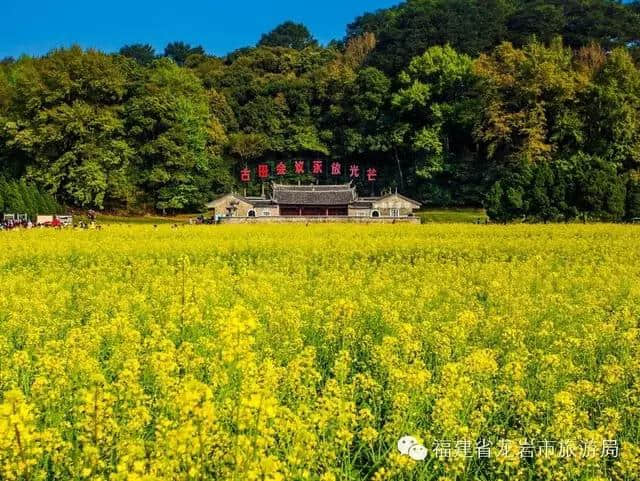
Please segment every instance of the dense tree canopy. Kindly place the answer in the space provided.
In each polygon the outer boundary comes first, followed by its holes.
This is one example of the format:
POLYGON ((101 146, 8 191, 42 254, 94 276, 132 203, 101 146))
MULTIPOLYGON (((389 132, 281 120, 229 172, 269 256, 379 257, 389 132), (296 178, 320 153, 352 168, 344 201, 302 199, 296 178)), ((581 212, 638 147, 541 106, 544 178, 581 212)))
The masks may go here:
POLYGON ((460 52, 474 56, 492 49, 504 41, 509 41, 518 46, 523 46, 535 37, 540 41, 548 42, 556 36, 562 36, 566 45, 578 48, 594 40, 606 49, 638 43, 640 39, 640 19, 637 6, 626 5, 612 0, 409 0, 393 8, 365 14, 348 26, 347 37, 354 37, 370 31, 378 37, 378 45, 368 62, 390 74, 396 74, 408 65, 411 59, 431 46, 448 44, 460 52))
POLYGON ((133 150, 124 137, 124 127, 121 114, 129 67, 123 58, 110 56, 94 51, 85 52, 76 47, 67 50, 58 50, 39 60, 21 59, 11 71, 12 102, 8 118, 4 126, 9 157, 24 158, 24 175, 57 196, 62 201, 81 206, 102 206, 106 198, 121 199, 128 188, 127 169, 133 150))
MULTIPOLYGON (((195 210, 216 194, 241 186, 256 194, 262 188, 256 180, 241 185, 239 171, 249 165, 299 159, 374 165, 380 173, 375 185, 356 180, 362 193, 395 188, 429 205, 485 205, 492 219, 565 220, 573 218, 623 219, 640 216, 640 72, 637 61, 640 44, 640 7, 606 0, 410 0, 395 7, 363 15, 349 25, 344 40, 320 47, 306 27, 288 21, 263 36, 256 47, 247 47, 220 58, 183 42, 170 43, 159 58, 149 44, 126 45, 116 55, 73 47, 53 51, 40 58, 25 57, 0 63, 0 176, 11 199, 48 196, 65 205, 91 208, 195 210)), ((284 180, 314 181, 314 176, 294 177, 288 173, 284 180)), ((2 198, 3 206, 21 204, 2 198)))
POLYGON ((200 81, 191 71, 179 68, 176 64, 161 59, 153 70, 146 71, 142 80, 135 85, 133 95, 125 107, 126 126, 131 137, 136 155, 134 166, 137 180, 158 209, 171 209, 196 208, 204 203, 216 180, 211 175, 216 171, 211 167, 218 161, 215 143, 223 141, 218 132, 219 121, 210 115, 207 95, 200 81))

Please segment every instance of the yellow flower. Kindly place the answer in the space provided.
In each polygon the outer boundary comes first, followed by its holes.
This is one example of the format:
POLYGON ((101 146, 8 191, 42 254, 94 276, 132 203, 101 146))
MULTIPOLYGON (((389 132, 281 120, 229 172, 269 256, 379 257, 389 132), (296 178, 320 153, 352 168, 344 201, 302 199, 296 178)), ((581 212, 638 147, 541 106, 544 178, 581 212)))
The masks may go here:
POLYGON ((640 414, 637 314, 640 310, 640 287, 628 280, 636 271, 640 250, 635 227, 620 225, 489 226, 459 225, 315 225, 195 226, 178 229, 112 225, 92 232, 39 230, 0 236, 0 381, 0 480, 79 479, 113 481, 156 481, 167 479, 271 480, 416 479, 436 473, 442 481, 471 478, 476 471, 491 479, 636 480, 640 449, 634 441, 634 421, 640 414), (524 440, 568 441, 579 455, 565 459, 546 457, 529 462, 520 459, 519 447, 524 440), (473 449, 481 438, 491 443, 491 461, 460 455, 458 442, 468 440, 473 449), (410 434, 429 451, 425 462, 398 451, 398 439, 410 434), (602 460, 602 440, 618 440, 620 457, 602 460), (451 442, 451 459, 432 455, 435 444, 451 442), (593 443, 587 455, 580 456, 580 441, 593 443), (508 439, 512 444, 501 450, 497 442, 508 439))

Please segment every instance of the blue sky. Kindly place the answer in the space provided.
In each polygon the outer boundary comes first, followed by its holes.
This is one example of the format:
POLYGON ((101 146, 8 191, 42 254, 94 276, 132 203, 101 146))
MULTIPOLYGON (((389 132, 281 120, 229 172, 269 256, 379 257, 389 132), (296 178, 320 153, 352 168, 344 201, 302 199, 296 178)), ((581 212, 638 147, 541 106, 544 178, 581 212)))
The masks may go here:
POLYGON ((397 4, 400 0, 282 0, 270 1, 248 0, 209 1, 201 0, 163 1, 113 0, 104 2, 71 0, 54 1, 50 0, 10 0, 2 8, 2 28, 0 32, 0 58, 25 54, 40 55, 52 49, 76 43, 84 47, 94 47, 108 52, 117 51, 123 44, 138 43, 151 43, 160 53, 168 42, 181 40, 193 45, 200 44, 210 53, 221 55, 240 47, 255 44, 262 34, 288 19, 306 24, 318 40, 324 43, 344 35, 346 25, 362 13, 397 4))

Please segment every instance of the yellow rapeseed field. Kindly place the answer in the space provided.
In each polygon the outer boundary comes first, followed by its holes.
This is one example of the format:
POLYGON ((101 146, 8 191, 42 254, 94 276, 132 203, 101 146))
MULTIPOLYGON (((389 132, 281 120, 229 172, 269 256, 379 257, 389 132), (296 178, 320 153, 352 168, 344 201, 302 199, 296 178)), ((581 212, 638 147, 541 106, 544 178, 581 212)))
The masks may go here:
POLYGON ((591 225, 518 226, 433 225, 187 226, 177 228, 144 226, 105 226, 103 230, 39 230, 0 232, 0 479, 5 480, 426 480, 640 480, 640 228, 635 226, 591 225), (427 457, 400 451, 398 441, 408 435, 427 457))

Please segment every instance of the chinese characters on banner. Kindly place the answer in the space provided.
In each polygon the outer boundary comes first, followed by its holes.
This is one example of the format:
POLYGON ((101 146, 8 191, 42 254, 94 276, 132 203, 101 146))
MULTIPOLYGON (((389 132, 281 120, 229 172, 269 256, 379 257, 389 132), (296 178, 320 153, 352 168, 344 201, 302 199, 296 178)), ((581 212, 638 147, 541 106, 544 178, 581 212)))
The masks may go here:
POLYGON ((605 458, 614 459, 620 456, 620 446, 617 440, 605 439, 601 440, 601 445, 592 439, 580 440, 519 440, 499 439, 496 444, 486 439, 474 441, 468 439, 450 440, 435 440, 430 449, 412 436, 404 436, 398 441, 397 446, 401 454, 410 456, 413 460, 420 461, 426 459, 431 451, 431 457, 439 459, 468 458, 487 459, 494 457, 517 459, 552 458, 577 458, 588 459, 605 458))
POLYGON ((258 177, 261 179, 265 179, 269 177, 269 168, 268 164, 259 164, 258 167, 258 177))
MULTIPOLYGON (((378 170, 372 166, 363 171, 358 164, 352 164, 345 166, 339 162, 334 162, 327 164, 329 176, 339 177, 343 175, 348 175, 350 179, 358 179, 362 178, 371 183, 376 182, 378 175, 378 170)), ((307 173, 314 175, 322 175, 325 171, 325 162, 322 160, 315 160, 311 161, 309 170, 305 165, 305 161, 297 160, 293 162, 293 170, 283 161, 278 162, 273 170, 276 177, 281 177, 286 175, 290 172, 300 175, 307 173)), ((257 165, 256 175, 259 180, 265 180, 271 177, 272 173, 269 164, 262 163, 257 165)), ((252 171, 247 166, 240 171, 240 180, 243 182, 251 182, 252 178, 252 171)))

